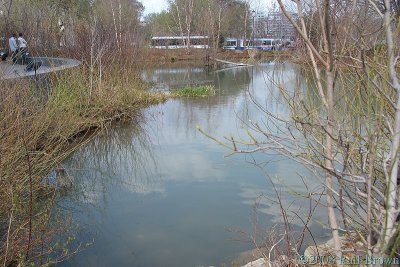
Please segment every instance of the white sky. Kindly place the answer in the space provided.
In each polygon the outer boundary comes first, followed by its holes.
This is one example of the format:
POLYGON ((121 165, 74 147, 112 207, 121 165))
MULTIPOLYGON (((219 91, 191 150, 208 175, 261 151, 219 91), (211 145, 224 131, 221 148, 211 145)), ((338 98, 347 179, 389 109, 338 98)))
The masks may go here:
MULTIPOLYGON (((166 9, 167 7, 167 0, 140 0, 143 4, 145 8, 144 15, 146 15, 150 13, 159 12, 166 9)), ((252 5, 254 9, 262 11, 266 11, 267 10, 267 6, 271 6, 271 2, 273 2, 273 0, 253 0, 253 5, 252 5)))
POLYGON ((146 15, 151 13, 160 12, 163 10, 165 10, 167 7, 167 0, 140 0, 143 4, 145 8, 144 13, 146 15))

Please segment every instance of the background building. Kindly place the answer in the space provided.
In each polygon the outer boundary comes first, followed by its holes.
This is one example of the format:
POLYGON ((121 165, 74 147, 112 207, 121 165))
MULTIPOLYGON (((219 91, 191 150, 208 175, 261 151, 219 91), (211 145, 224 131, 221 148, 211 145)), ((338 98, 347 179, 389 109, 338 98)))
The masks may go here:
POLYGON ((268 34, 267 29, 268 29, 267 25, 268 21, 268 14, 265 12, 258 12, 255 14, 254 21, 254 34, 255 38, 269 37, 267 36, 268 34))
MULTIPOLYGON (((287 39, 295 39, 297 35, 296 30, 286 17, 281 11, 276 12, 259 12, 255 14, 254 19, 254 34, 256 38, 262 38, 262 37, 266 38, 287 39)), ((297 14, 293 13, 291 14, 297 21, 297 14)))

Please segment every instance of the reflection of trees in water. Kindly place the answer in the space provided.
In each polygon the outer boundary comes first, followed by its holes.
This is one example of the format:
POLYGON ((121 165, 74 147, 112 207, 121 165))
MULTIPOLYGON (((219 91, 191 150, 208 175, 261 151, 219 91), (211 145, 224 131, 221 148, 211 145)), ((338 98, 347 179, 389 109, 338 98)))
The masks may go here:
MULTIPOLYGON (((168 112, 174 114, 170 119, 173 124, 177 126, 177 131, 184 131, 186 136, 196 135, 194 129, 197 125, 201 125, 202 129, 211 134, 217 134, 219 129, 225 129, 235 131, 243 125, 247 123, 249 119, 254 120, 262 119, 261 116, 260 107, 285 117, 289 116, 289 110, 284 98, 281 93, 279 87, 291 88, 292 94, 298 87, 306 90, 305 82, 299 70, 295 65, 288 63, 275 63, 268 63, 255 67, 242 67, 222 69, 218 69, 213 72, 208 73, 207 80, 213 80, 216 90, 216 96, 201 98, 181 98, 177 100, 175 107, 169 108, 168 112)), ((170 79, 177 79, 176 70, 161 71, 170 79)), ((185 69, 179 69, 178 72, 184 72, 185 69)))
MULTIPOLYGON (((281 91, 282 87, 290 94, 297 94, 301 91, 308 91, 305 80, 299 68, 293 64, 274 62, 250 68, 239 68, 219 73, 219 83, 221 91, 230 92, 229 97, 215 98, 208 100, 208 106, 216 106, 214 113, 219 109, 226 110, 226 106, 229 106, 229 116, 234 117, 247 126, 249 120, 255 121, 265 119, 263 115, 265 110, 274 114, 278 114, 285 119, 290 115, 290 110, 281 91)), ((204 102, 204 100, 195 100, 194 107, 197 102, 204 102)), ((191 109, 192 103, 189 103, 187 108, 191 109)), ((237 120, 233 124, 239 124, 237 120)))
POLYGON ((187 136, 197 134, 193 129, 199 124, 207 132, 211 134, 217 134, 219 129, 226 128, 234 130, 248 124, 249 120, 265 123, 263 115, 265 111, 276 114, 284 119, 292 116, 287 100, 282 93, 283 87, 286 94, 291 96, 305 93, 310 96, 310 101, 315 101, 315 87, 307 74, 299 66, 286 62, 267 62, 254 67, 240 67, 221 69, 215 68, 211 72, 209 68, 199 67, 181 67, 175 68, 167 67, 154 69, 147 72, 147 76, 155 78, 159 83, 179 80, 183 83, 187 83, 212 80, 216 90, 216 96, 201 98, 179 98, 175 107, 168 111, 174 114, 170 119, 179 131, 184 131, 187 136))
MULTIPOLYGON (((242 138, 244 142, 249 142, 249 137, 246 133, 246 128, 252 128, 254 123, 258 123, 278 135, 281 131, 281 127, 286 127, 284 121, 293 115, 290 106, 290 99, 295 96, 307 94, 313 101, 315 92, 307 77, 300 67, 293 64, 276 62, 271 64, 259 66, 252 68, 250 73, 252 78, 247 89, 247 94, 243 95, 241 105, 236 107, 236 117, 242 124, 243 130, 239 131, 239 135, 242 133, 242 138), (271 114, 283 120, 270 121, 266 114, 271 114)), ((277 161, 283 160, 271 153, 260 156, 252 155, 249 159, 250 162, 257 165, 262 169, 268 170, 268 166, 274 166, 274 172, 280 175, 273 180, 275 185, 279 190, 300 193, 304 190, 304 185, 298 175, 298 173, 305 174, 312 182, 316 181, 311 173, 294 162, 277 164, 277 161), (292 173, 288 170, 297 170, 292 173)), ((260 212, 271 215, 276 219, 280 219, 280 210, 272 202, 270 198, 260 198, 260 212)), ((264 190, 250 184, 240 186, 243 191, 241 196, 246 199, 248 204, 259 196, 264 190)), ((303 200, 294 202, 295 198, 291 193, 281 195, 281 201, 292 210, 299 210, 304 204, 303 200)), ((262 140, 262 133, 251 131, 252 136, 262 140)), ((267 196, 273 196, 276 193, 267 191, 267 196)), ((302 226, 302 221, 294 221, 297 225, 302 226)), ((241 136, 236 136, 237 141, 241 136)))
POLYGON ((301 74, 297 66, 289 63, 283 63, 277 62, 261 68, 256 68, 254 71, 255 78, 252 85, 249 88, 250 101, 246 102, 250 105, 247 108, 257 107, 256 111, 262 109, 261 113, 257 111, 258 117, 263 115, 265 110, 275 114, 286 117, 289 115, 289 109, 283 93, 282 95, 282 89, 284 88, 286 93, 291 95, 295 94, 297 89, 305 90, 306 88, 304 84, 304 78, 301 74))
MULTIPOLYGON (((73 176, 77 177, 75 195, 77 200, 95 203, 97 198, 101 195, 106 196, 107 190, 115 186, 123 186, 132 191, 144 193, 151 191, 162 191, 161 187, 157 182, 148 180, 156 171, 156 161, 152 152, 151 141, 138 122, 135 126, 117 125, 111 131, 107 131, 76 153, 68 162, 68 170, 73 176)), ((252 68, 236 68, 217 72, 210 68, 189 66, 176 68, 164 67, 146 70, 144 74, 148 79, 164 83, 172 81, 213 81, 218 95, 204 98, 180 98, 175 106, 168 105, 170 123, 176 126, 176 131, 184 131, 186 136, 198 134, 194 128, 201 122, 205 129, 213 132, 228 127, 229 123, 234 123, 238 103, 242 102, 243 97, 253 78, 252 68)))
POLYGON ((186 66, 177 67, 173 68, 165 66, 166 67, 150 68, 146 69, 143 73, 144 80, 149 81, 155 83, 157 88, 161 90, 167 90, 181 87, 189 85, 197 85, 212 84, 212 74, 211 76, 212 69, 207 67, 191 66, 186 66))
POLYGON ((230 96, 235 96, 243 92, 243 89, 247 88, 253 78, 252 67, 239 67, 237 68, 230 68, 223 71, 216 71, 214 74, 214 82, 215 86, 219 89, 221 94, 226 94, 230 96))
POLYGON ((151 190, 153 181, 150 178, 156 170, 157 166, 152 150, 152 146, 148 136, 141 123, 135 122, 131 123, 122 123, 114 125, 111 130, 106 131, 94 140, 74 154, 72 158, 68 160, 66 164, 70 174, 76 178, 74 191, 71 195, 75 200, 94 204, 101 198, 107 199, 107 192, 115 187, 123 187, 129 190, 141 193, 145 193, 151 190))
POLYGON ((195 135, 197 134, 195 130, 196 125, 201 125, 206 130, 214 132, 222 127, 231 127, 228 122, 235 118, 236 103, 242 98, 248 85, 251 80, 251 72, 249 68, 237 68, 224 71, 210 73, 208 79, 212 80, 216 90, 216 95, 208 97, 199 97, 193 98, 183 97, 177 100, 175 105, 169 109, 174 109, 168 112, 175 114, 170 118, 175 126, 178 131, 184 131, 186 136, 195 135))

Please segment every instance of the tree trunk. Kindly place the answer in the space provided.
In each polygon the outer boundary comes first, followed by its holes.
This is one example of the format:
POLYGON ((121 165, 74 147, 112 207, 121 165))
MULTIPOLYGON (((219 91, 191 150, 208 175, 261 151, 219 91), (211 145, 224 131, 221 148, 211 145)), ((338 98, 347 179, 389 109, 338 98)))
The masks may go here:
POLYGON ((398 213, 395 208, 398 206, 397 186, 397 182, 399 159, 398 157, 400 141, 400 84, 397 76, 396 69, 397 57, 395 57, 395 45, 393 35, 394 31, 392 27, 391 11, 390 0, 385 0, 384 27, 386 36, 388 59, 388 68, 391 84, 396 92, 397 99, 393 129, 393 135, 391 139, 390 171, 387 178, 386 207, 384 225, 379 244, 379 248, 381 255, 385 254, 391 239, 396 230, 396 221, 398 213))
POLYGON ((334 122, 334 102, 333 98, 334 80, 334 73, 330 70, 326 70, 327 90, 327 102, 328 106, 327 111, 326 139, 325 160, 325 166, 328 171, 326 171, 325 181, 325 185, 327 188, 327 195, 326 193, 327 202, 328 216, 335 248, 335 253, 337 262, 337 266, 340 266, 339 261, 342 254, 341 251, 341 244, 339 236, 338 227, 336 216, 333 206, 334 206, 333 191, 333 185, 332 176, 329 171, 334 169, 333 160, 333 139, 332 141, 334 122))

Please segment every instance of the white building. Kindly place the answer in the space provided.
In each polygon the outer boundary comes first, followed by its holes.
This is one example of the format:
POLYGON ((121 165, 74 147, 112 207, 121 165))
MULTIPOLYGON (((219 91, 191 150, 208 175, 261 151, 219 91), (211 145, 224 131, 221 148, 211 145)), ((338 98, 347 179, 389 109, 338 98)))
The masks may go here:
MULTIPOLYGON (((268 37, 266 38, 287 39, 295 39, 296 35, 296 30, 286 17, 282 12, 278 11, 279 12, 271 12, 267 13, 265 12, 261 12, 255 13, 254 18, 254 37, 257 38, 268 37)), ((293 13, 290 15, 297 21, 297 14, 293 13)))

